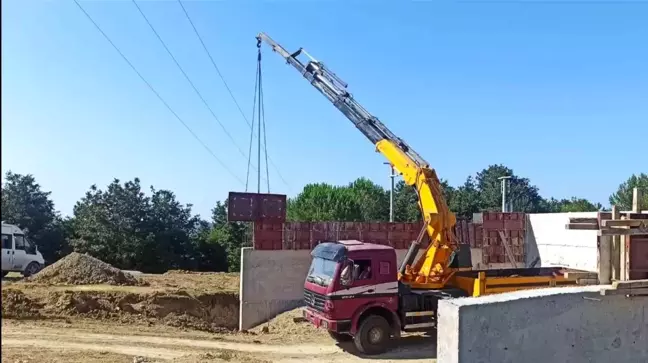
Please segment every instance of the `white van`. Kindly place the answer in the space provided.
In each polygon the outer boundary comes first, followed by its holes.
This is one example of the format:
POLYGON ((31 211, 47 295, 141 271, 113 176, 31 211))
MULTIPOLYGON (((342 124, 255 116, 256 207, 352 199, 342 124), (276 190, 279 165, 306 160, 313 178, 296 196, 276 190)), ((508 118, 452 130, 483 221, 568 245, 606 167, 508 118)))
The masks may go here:
POLYGON ((20 272, 26 277, 34 274, 41 270, 44 264, 44 260, 41 253, 37 249, 36 245, 28 240, 22 230, 16 226, 11 224, 5 224, 3 221, 1 230, 2 234, 2 277, 13 271, 20 272))

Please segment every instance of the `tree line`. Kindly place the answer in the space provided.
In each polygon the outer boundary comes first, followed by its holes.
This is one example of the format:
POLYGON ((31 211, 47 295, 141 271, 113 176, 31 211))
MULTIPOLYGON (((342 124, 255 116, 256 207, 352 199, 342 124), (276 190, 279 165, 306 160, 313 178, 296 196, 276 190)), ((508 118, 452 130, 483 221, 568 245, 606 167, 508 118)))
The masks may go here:
MULTIPOLYGON (((240 267, 240 247, 252 245, 249 224, 227 221, 227 200, 217 201, 208 220, 193 213, 191 204, 181 204, 172 191, 150 188, 146 194, 138 178, 125 182, 115 179, 102 190, 94 184, 75 205, 71 216, 63 216, 56 209, 48 191, 44 191, 32 175, 22 175, 8 171, 5 176, 1 193, 2 200, 1 209, 3 222, 18 225, 39 248, 47 262, 51 263, 73 251, 90 254, 120 268, 156 273, 174 269, 205 271, 238 271, 240 267)), ((527 179, 515 175, 511 169, 501 165, 492 165, 470 177, 461 185, 454 187, 442 180, 445 197, 451 209, 461 218, 471 218, 474 212, 501 210, 501 189, 499 177, 510 176, 509 198, 514 211, 527 212, 570 212, 603 210, 603 205, 577 197, 566 199, 543 198, 536 187, 527 179)), ((290 221, 389 221, 389 191, 365 178, 360 178, 345 186, 336 186, 324 183, 309 184, 296 196, 288 200, 287 214, 290 221)), ((394 213, 396 221, 408 222, 421 220, 415 190, 401 181, 396 184, 394 195, 394 213)), ((630 177, 609 198, 609 203, 630 210, 633 186, 644 190, 645 205, 648 205, 648 174, 641 173, 630 177)))

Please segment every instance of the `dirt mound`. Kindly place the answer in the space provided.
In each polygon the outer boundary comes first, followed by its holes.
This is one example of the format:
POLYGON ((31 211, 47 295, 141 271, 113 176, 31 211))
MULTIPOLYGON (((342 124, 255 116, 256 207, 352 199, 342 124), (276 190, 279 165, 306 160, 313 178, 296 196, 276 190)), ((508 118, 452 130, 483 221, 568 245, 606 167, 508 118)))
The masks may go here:
POLYGON ((45 299, 45 306, 44 311, 53 316, 84 316, 96 319, 106 319, 117 320, 124 323, 144 323, 151 324, 160 323, 176 327, 214 332, 224 332, 236 330, 238 326, 238 297, 234 294, 224 293, 194 296, 185 292, 138 294, 119 292, 95 291, 53 291, 45 299))
POLYGON ((33 318, 37 318, 41 316, 39 310, 42 306, 29 298, 21 291, 13 289, 2 289, 2 318, 12 318, 16 319, 33 318))
POLYGON ((279 315, 267 322, 252 329, 252 332, 262 334, 277 334, 283 337, 296 336, 302 337, 308 335, 323 335, 327 334, 325 330, 316 328, 305 320, 302 312, 303 308, 298 308, 279 315))
POLYGON ((74 252, 55 263, 45 268, 34 276, 27 278, 31 282, 50 284, 82 285, 101 284, 134 286, 135 285, 142 285, 141 281, 130 274, 124 272, 100 260, 86 254, 82 254, 74 252))

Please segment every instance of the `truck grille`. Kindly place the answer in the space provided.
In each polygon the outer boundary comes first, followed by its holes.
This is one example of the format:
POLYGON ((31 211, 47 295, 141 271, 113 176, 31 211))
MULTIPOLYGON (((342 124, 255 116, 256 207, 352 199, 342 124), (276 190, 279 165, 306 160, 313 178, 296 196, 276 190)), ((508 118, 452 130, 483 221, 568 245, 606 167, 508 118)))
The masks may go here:
POLYGON ((322 295, 308 290, 304 290, 304 301, 306 305, 319 311, 324 311, 325 297, 322 295))

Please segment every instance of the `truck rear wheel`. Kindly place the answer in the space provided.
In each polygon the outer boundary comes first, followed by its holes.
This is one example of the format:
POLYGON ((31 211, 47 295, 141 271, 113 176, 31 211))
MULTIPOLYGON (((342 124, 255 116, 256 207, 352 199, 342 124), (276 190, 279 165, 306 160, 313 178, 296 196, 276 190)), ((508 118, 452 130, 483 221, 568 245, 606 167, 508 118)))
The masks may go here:
POLYGON ((335 341, 340 342, 347 342, 352 340, 353 338, 351 335, 347 334, 340 333, 332 331, 328 331, 329 334, 335 341))
POLYGON ((354 337, 354 342, 357 349, 362 353, 369 355, 379 354, 385 352, 389 349, 389 343, 391 339, 391 328, 387 320, 381 316, 375 315, 371 315, 364 319, 360 325, 356 334, 354 337))
POLYGON ((23 277, 29 277, 39 272, 41 268, 40 264, 36 262, 31 262, 25 269, 22 273, 23 277))

